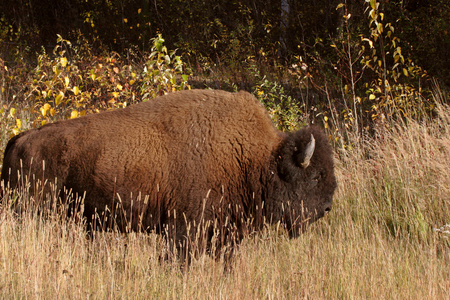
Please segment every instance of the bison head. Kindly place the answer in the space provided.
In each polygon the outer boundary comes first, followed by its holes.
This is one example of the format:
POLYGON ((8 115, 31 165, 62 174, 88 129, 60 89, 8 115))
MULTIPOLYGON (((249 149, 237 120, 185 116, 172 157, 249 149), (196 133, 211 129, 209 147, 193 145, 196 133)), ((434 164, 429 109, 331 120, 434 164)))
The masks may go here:
POLYGON ((321 130, 315 127, 309 127, 287 135, 281 144, 276 159, 276 169, 273 173, 274 181, 272 193, 266 201, 268 212, 274 222, 279 221, 285 223, 291 235, 296 235, 298 229, 302 229, 308 224, 322 217, 331 210, 332 198, 336 185, 334 171, 332 150, 326 137, 321 130))

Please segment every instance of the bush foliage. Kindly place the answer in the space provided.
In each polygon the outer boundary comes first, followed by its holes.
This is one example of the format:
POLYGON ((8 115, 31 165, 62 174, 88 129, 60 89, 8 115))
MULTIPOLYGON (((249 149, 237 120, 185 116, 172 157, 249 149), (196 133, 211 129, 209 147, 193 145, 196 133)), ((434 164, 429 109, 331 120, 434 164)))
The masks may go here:
POLYGON ((20 68, 9 69, 3 62, 2 77, 5 86, 14 86, 17 81, 21 82, 26 86, 20 90, 10 89, 1 94, 8 99, 1 99, 5 106, 0 110, 2 118, 10 125, 3 129, 8 137, 30 128, 34 128, 59 119, 75 118, 87 114, 123 107, 141 101, 145 101, 168 92, 189 88, 187 82, 189 70, 179 56, 173 51, 169 51, 164 44, 164 39, 159 35, 153 39, 153 46, 150 53, 144 54, 139 54, 130 49, 126 57, 115 52, 107 53, 103 55, 92 55, 88 44, 75 45, 59 36, 57 40, 57 44, 50 55, 43 50, 37 59, 37 65, 31 69, 27 64, 20 68))

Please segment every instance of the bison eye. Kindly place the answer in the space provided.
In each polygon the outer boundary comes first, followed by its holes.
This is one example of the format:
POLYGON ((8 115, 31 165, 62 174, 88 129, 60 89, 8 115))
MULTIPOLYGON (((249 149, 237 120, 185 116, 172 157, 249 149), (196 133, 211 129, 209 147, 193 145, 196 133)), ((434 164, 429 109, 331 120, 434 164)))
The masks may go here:
POLYGON ((318 183, 322 178, 322 175, 319 171, 318 173, 314 173, 311 177, 311 188, 312 188, 316 187, 318 183))

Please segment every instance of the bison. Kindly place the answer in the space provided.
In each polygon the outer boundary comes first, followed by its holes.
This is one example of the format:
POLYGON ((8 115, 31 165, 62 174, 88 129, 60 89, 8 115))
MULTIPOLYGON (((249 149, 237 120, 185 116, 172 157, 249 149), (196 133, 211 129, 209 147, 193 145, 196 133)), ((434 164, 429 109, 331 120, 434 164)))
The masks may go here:
POLYGON ((57 122, 24 132, 12 138, 8 143, 5 151, 1 176, 4 188, 15 188, 32 179, 44 183, 40 193, 45 195, 58 190, 56 198, 63 202, 70 198, 83 197, 83 215, 93 224, 96 216, 108 216, 120 230, 145 230, 169 233, 177 243, 190 238, 195 225, 206 224, 208 239, 215 233, 211 226, 234 228, 239 236, 244 235, 245 220, 253 220, 252 224, 259 228, 265 223, 283 223, 292 237, 305 225, 322 217, 331 210, 332 198, 336 187, 332 150, 325 135, 319 128, 312 126, 290 133, 281 132, 275 128, 268 113, 255 97, 246 92, 232 93, 216 90, 192 90, 173 93, 121 109, 57 122))

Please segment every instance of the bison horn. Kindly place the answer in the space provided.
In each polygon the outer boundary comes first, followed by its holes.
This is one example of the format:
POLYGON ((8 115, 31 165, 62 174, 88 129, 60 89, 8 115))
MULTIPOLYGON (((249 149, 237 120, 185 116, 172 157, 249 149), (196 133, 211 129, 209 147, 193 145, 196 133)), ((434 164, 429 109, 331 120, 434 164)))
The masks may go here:
POLYGON ((305 151, 305 156, 304 160, 301 164, 301 165, 303 168, 307 168, 309 166, 310 162, 311 159, 315 149, 315 140, 312 134, 311 133, 311 138, 310 142, 307 145, 305 151))

